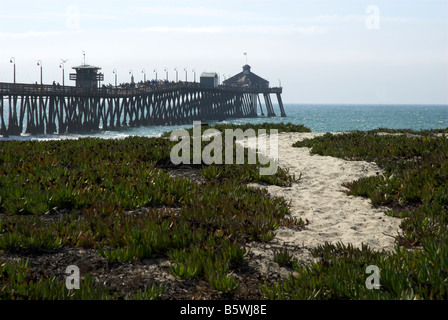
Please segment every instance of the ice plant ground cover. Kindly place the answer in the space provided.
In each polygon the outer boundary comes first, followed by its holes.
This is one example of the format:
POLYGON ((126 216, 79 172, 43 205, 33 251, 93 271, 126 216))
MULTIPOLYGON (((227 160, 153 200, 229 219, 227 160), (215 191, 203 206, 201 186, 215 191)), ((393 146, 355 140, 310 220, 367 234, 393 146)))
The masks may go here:
MULTIPOLYGON (((275 230, 281 226, 300 230, 305 224, 301 219, 288 219, 288 204, 281 198, 272 198, 266 191, 246 186, 250 182, 288 186, 296 180, 283 167, 273 176, 260 176, 259 165, 190 165, 197 177, 174 177, 169 173, 183 167, 170 164, 170 149, 176 144, 166 139, 151 139, 134 137, 121 140, 88 139, 40 142, 2 141, 0 148, 0 299, 157 299, 163 295, 165 288, 159 283, 142 287, 138 284, 126 291, 112 290, 107 284, 98 282, 88 273, 83 275, 79 290, 67 290, 62 274, 37 271, 32 262, 39 257, 59 257, 60 252, 82 250, 91 257, 98 256, 119 268, 148 260, 153 261, 168 260, 170 273, 184 286, 193 282, 205 285, 204 292, 221 292, 223 298, 232 299, 245 283, 237 275, 247 263, 247 242, 270 242, 275 236, 275 230), (6 260, 11 256, 23 258, 17 261, 6 260)), ((375 132, 357 132, 340 135, 330 135, 296 144, 312 148, 312 152, 351 159, 363 159, 376 162, 385 169, 386 175, 375 178, 366 178, 346 184, 351 194, 371 197, 373 205, 390 205, 389 214, 403 218, 402 235, 398 237, 395 253, 377 252, 367 247, 359 248, 341 244, 323 244, 312 250, 317 261, 305 266, 291 257, 286 249, 277 252, 272 261, 291 267, 294 274, 278 282, 271 281, 258 284, 259 290, 269 299, 446 299, 448 263, 447 236, 447 169, 448 141, 429 132, 410 132, 413 136, 379 135, 375 132), (364 283, 366 268, 369 264, 380 267, 380 289, 369 290, 364 283)), ((305 128, 288 124, 264 125, 260 127, 294 131, 310 131, 305 128)))
MULTIPOLYGON (((216 291, 230 293, 239 287, 239 281, 232 276, 233 270, 245 260, 246 252, 243 245, 249 241, 268 241, 273 238, 275 229, 283 225, 299 228, 304 225, 303 221, 287 219, 288 207, 283 199, 269 197, 266 191, 245 186, 248 182, 271 183, 282 186, 289 186, 295 180, 285 169, 279 168, 274 176, 259 175, 260 164, 229 165, 194 165, 194 169, 202 175, 205 182, 199 183, 189 178, 173 177, 167 172, 180 168, 170 163, 170 151, 176 143, 163 138, 132 137, 121 140, 107 140, 91 138, 40 142, 0 141, 0 249, 2 254, 17 253, 30 259, 37 255, 52 255, 66 248, 81 248, 95 250, 96 254, 114 263, 124 264, 149 259, 170 259, 170 273, 181 280, 202 278, 216 291), (140 214, 131 214, 132 210, 139 210, 140 214)), ((64 277, 46 274, 41 277, 31 270, 27 261, 2 263, 0 298, 6 299, 81 299, 146 298, 161 295, 163 287, 155 286, 129 294, 111 293, 104 287, 96 283, 87 274, 81 284, 82 290, 66 291, 64 277)), ((288 130, 310 130, 300 126, 291 125, 288 130)))

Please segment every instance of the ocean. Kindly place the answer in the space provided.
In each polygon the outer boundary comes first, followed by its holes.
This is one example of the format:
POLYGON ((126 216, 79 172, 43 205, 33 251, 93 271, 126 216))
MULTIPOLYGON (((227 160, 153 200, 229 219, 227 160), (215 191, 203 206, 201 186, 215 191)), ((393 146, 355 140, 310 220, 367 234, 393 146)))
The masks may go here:
MULTIPOLYGON (((379 128, 420 130, 425 129, 442 129, 448 127, 448 105, 369 105, 319 104, 284 104, 287 117, 270 117, 260 116, 256 118, 232 119, 226 119, 227 123, 237 124, 250 123, 256 124, 265 122, 274 123, 285 122, 283 123, 303 124, 314 132, 334 132, 358 130, 365 131, 379 128)), ((131 128, 122 128, 118 130, 110 131, 106 130, 90 134, 37 135, 33 136, 12 136, 8 138, 0 138, 0 140, 33 140, 66 139, 84 137, 117 138, 123 138, 129 136, 159 136, 165 132, 180 128, 193 127, 192 124, 181 126, 154 126, 131 128)), ((278 106, 274 105, 275 112, 279 114, 278 106)), ((212 121, 208 124, 214 124, 218 121, 212 121)))

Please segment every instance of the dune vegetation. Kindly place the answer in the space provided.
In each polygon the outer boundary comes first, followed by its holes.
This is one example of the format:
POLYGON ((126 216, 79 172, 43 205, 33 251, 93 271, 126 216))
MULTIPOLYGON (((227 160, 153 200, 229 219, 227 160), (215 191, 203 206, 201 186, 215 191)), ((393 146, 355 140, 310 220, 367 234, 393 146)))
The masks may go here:
MULTIPOLYGON (((130 137, 122 140, 107 140, 92 138, 50 141, 0 141, 0 299, 168 299, 163 283, 119 291, 97 281, 88 273, 82 276, 80 290, 67 290, 64 275, 36 269, 33 259, 56 256, 60 251, 76 248, 86 249, 115 266, 138 264, 145 260, 168 260, 170 274, 183 283, 200 282, 211 292, 217 292, 227 299, 248 297, 236 294, 241 286, 241 272, 248 256, 245 245, 250 242, 269 243, 275 236, 275 230, 284 227, 301 230, 306 224, 302 219, 289 218, 288 204, 284 199, 270 196, 266 190, 247 186, 251 182, 287 187, 299 180, 282 167, 272 176, 260 176, 259 165, 173 165, 170 160, 170 149, 177 143, 165 138, 130 137)), ((312 250, 316 261, 308 265, 301 264, 285 249, 276 251, 272 261, 291 269, 291 275, 279 281, 264 281, 256 284, 265 299, 448 299, 448 139, 431 131, 394 135, 399 131, 383 130, 334 135, 330 134, 296 143, 295 147, 310 147, 312 153, 354 160, 374 161, 384 169, 384 175, 364 178, 346 184, 348 194, 370 198, 373 206, 387 206, 386 214, 402 218, 402 233, 396 239, 395 252, 377 252, 368 247, 356 248, 348 244, 323 244, 312 250), (368 289, 362 279, 367 279, 366 268, 369 264, 380 268, 380 289, 368 289)), ((285 132, 309 132, 309 128, 287 124, 264 124, 252 129, 270 128, 285 132)), ((238 126, 214 126, 221 131, 238 126)))
MULTIPOLYGON (((116 263, 131 263, 145 259, 165 258, 171 260, 170 273, 177 278, 184 280, 198 278, 205 279, 213 289, 223 293, 230 293, 238 287, 239 281, 232 276, 232 270, 244 261, 246 253, 243 245, 249 241, 269 242, 274 236, 274 230, 283 225, 299 228, 304 225, 303 221, 287 218, 288 208, 283 198, 271 198, 265 190, 247 187, 248 182, 270 183, 282 186, 290 185, 295 179, 280 167, 273 176, 259 176, 259 165, 191 165, 194 171, 199 172, 205 181, 200 183, 188 177, 172 177, 168 171, 179 169, 170 162, 170 150, 176 142, 161 138, 130 137, 122 140, 107 140, 92 138, 38 142, 34 141, 0 141, 0 249, 3 254, 16 253, 31 259, 36 255, 48 255, 64 248, 75 247, 95 250, 98 255, 116 263), (132 210, 141 210, 143 214, 131 214, 132 210)), ((86 290, 67 291, 63 276, 46 275, 39 278, 30 268, 26 258, 18 262, 3 262, 0 272, 0 298, 5 299, 91 299, 124 297, 121 293, 111 294, 86 276, 82 285, 86 290)), ((125 297, 142 298, 159 295, 164 291, 157 284, 150 292, 135 292, 125 297)), ((300 126, 290 125, 287 130, 310 130, 300 126)))
POLYGON ((367 132, 353 132, 345 134, 327 134, 321 137, 295 142, 294 147, 310 147, 313 154, 344 158, 348 160, 363 160, 377 163, 384 171, 383 175, 363 178, 346 184, 348 194, 370 198, 373 205, 389 207, 385 214, 402 218, 401 233, 396 239, 396 247, 394 252, 375 252, 366 246, 355 248, 349 244, 323 244, 313 249, 313 254, 319 261, 308 266, 293 265, 296 274, 273 285, 265 283, 263 290, 269 299, 439 299, 444 300, 448 298, 448 140, 444 134, 447 130, 420 131, 379 129, 367 132), (367 279, 366 268, 371 265, 380 268, 380 289, 369 289, 360 279, 367 279))

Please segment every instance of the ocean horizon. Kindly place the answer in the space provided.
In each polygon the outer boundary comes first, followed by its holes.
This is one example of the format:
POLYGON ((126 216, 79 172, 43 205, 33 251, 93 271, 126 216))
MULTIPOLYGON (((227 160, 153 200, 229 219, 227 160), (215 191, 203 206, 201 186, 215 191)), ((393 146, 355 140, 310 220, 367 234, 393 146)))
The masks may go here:
MULTIPOLYGON (((283 104, 287 117, 269 117, 263 116, 258 108, 259 117, 253 118, 247 118, 225 119, 223 123, 238 124, 244 124, 248 123, 257 124, 266 122, 271 123, 285 123, 302 124, 317 133, 350 131, 366 131, 380 128, 421 130, 436 129, 443 129, 448 127, 448 105, 420 104, 411 105, 407 104, 332 104, 302 103, 292 104, 283 104)), ((124 127, 112 130, 102 130, 95 133, 50 135, 46 134, 29 136, 30 135, 12 136, 5 138, 0 138, 0 141, 9 140, 37 140, 60 139, 73 139, 87 137, 112 138, 124 138, 130 136, 141 136, 156 137, 178 128, 190 128, 194 123, 182 125, 170 126, 158 126, 124 127)), ((280 114, 278 105, 274 104, 275 113, 280 114)), ((218 121, 206 121, 211 125, 218 123, 218 121)), ((264 105, 262 110, 266 112, 264 105)))

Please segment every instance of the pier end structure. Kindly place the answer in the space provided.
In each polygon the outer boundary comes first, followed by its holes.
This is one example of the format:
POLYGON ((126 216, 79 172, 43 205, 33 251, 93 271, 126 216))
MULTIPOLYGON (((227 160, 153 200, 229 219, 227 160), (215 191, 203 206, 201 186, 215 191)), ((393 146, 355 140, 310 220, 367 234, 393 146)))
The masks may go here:
POLYGON ((281 88, 278 90, 269 90, 269 81, 268 81, 252 72, 251 71, 251 66, 247 64, 242 67, 243 71, 231 77, 223 82, 223 87, 230 88, 237 88, 246 89, 252 92, 253 97, 251 99, 253 102, 255 110, 257 110, 257 100, 260 108, 261 114, 264 114, 259 94, 263 95, 267 112, 267 116, 270 117, 276 116, 274 110, 270 96, 271 93, 275 93, 277 97, 278 103, 280 109, 281 117, 286 117, 286 115, 281 97, 281 88))

